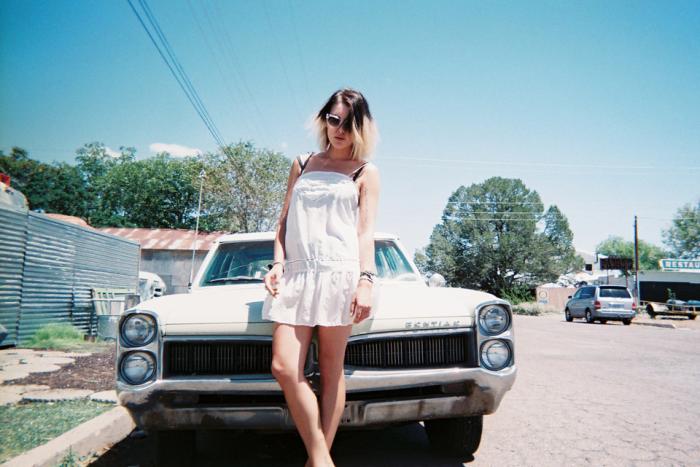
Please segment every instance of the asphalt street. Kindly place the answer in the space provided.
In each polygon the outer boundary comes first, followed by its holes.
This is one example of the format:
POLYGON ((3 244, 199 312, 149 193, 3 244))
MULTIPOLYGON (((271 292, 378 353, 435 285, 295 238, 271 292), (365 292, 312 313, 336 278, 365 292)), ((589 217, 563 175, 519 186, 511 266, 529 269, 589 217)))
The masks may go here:
MULTIPOLYGON (((463 464, 480 466, 565 465, 700 465, 700 330, 696 328, 673 329, 613 323, 606 324, 566 323, 561 316, 550 315, 541 317, 515 317, 517 376, 515 387, 506 395, 497 413, 485 417, 482 443, 474 458, 463 464)), ((422 425, 416 424, 390 429, 340 432, 332 450, 337 466, 461 466, 465 460, 439 458, 431 451, 422 425)), ((240 465, 245 466, 302 466, 305 460, 303 448, 295 435, 261 435, 250 433, 204 432, 198 436, 198 466, 240 465)), ((152 440, 146 438, 128 439, 117 445, 94 464, 98 466, 154 465, 152 440)))

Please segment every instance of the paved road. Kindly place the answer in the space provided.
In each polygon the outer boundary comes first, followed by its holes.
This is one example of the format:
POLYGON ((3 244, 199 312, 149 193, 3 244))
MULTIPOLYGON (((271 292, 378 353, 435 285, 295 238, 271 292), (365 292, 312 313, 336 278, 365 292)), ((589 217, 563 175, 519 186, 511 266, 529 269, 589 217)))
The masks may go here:
MULTIPOLYGON (((518 376, 514 388, 506 396, 497 413, 486 417, 481 447, 468 465, 486 466, 495 465, 700 465, 700 331, 693 329, 672 329, 618 324, 590 325, 582 322, 566 323, 560 316, 515 317, 518 376)), ((461 461, 437 458, 431 452, 422 426, 416 423, 401 428, 340 433, 334 447, 334 458, 339 466, 461 466, 461 461)), ((199 436, 198 465, 302 466, 305 460, 303 449, 296 436, 210 433, 199 436)), ((126 440, 94 464, 98 466, 153 465, 152 448, 149 438, 126 440)))

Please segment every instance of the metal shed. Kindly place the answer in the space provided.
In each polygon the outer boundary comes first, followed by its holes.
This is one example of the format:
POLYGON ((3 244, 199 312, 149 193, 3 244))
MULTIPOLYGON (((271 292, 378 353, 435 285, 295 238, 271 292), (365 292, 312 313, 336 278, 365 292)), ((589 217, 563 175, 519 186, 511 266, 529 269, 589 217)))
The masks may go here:
POLYGON ((88 226, 83 226, 0 203, 0 322, 7 330, 8 334, 0 345, 20 345, 32 336, 42 326, 49 323, 70 323, 85 332, 89 332, 93 313, 91 291, 92 287, 108 287, 137 289, 140 252, 138 243, 99 231, 88 226))

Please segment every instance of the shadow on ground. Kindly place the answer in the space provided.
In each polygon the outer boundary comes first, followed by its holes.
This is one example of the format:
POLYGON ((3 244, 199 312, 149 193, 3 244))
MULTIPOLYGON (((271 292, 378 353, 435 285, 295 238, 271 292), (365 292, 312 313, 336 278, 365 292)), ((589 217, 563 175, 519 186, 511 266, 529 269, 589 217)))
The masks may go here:
MULTIPOLYGON (((333 457, 337 465, 352 467, 430 466, 439 467, 456 467, 474 459, 459 460, 441 457, 431 450, 423 427, 418 422, 399 427, 373 430, 343 431, 339 433, 333 447, 333 457)), ((306 454, 300 438, 294 433, 270 434, 266 433, 220 431, 203 431, 198 433, 196 461, 195 465, 208 467, 229 466, 259 466, 263 467, 302 466, 306 460, 306 454)), ((155 447, 151 436, 139 437, 128 437, 90 465, 94 467, 121 467, 125 465, 155 466, 155 447)))

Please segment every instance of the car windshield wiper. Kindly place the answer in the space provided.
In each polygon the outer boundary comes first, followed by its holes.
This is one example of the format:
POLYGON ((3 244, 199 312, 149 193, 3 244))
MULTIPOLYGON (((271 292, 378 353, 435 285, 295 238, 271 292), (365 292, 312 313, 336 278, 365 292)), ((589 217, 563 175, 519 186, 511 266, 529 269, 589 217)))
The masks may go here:
POLYGON ((264 280, 260 277, 246 276, 241 275, 239 276, 235 276, 218 278, 214 278, 207 281, 207 283, 227 282, 250 281, 262 282, 264 280))

